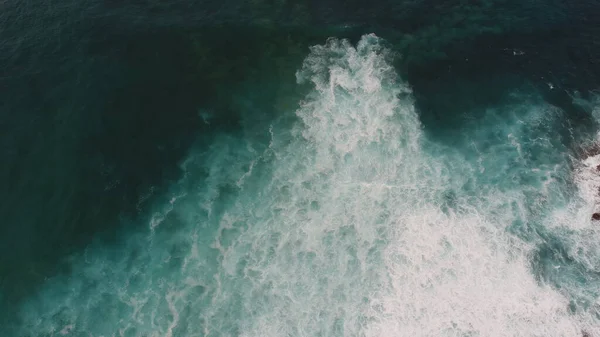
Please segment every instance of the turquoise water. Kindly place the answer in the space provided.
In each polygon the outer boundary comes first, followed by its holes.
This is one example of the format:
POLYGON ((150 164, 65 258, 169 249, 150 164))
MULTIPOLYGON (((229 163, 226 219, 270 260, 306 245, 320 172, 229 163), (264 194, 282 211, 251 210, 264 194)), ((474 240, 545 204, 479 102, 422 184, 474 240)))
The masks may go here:
MULTIPOLYGON (((411 89, 392 65, 397 56, 375 35, 363 35, 356 44, 336 38, 312 47, 296 71, 297 92, 305 93, 299 101, 286 90, 270 117, 241 122, 241 130, 218 132, 207 147, 200 140, 181 163, 182 176, 154 201, 146 220, 123 228, 112 244, 98 242, 69 257, 69 271, 50 277, 18 306, 16 323, 9 330, 15 336, 408 336, 575 336, 600 334, 600 227, 589 218, 595 210, 600 177, 595 170, 600 158, 576 159, 555 130, 565 121, 561 110, 547 103, 534 89, 515 87, 498 105, 466 111, 462 127, 439 135, 424 126, 411 89)), ((211 124, 211 111, 197 111, 204 124, 211 124)), ((593 100, 585 102, 593 112, 600 115, 593 100)), ((252 97, 239 106, 253 109, 252 97)))

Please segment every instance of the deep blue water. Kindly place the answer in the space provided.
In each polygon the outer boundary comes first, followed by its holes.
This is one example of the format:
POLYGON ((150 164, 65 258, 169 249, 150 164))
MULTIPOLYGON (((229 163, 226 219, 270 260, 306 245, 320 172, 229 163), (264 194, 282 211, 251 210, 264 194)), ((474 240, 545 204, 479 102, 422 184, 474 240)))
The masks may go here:
POLYGON ((0 334, 10 336, 561 336, 600 335, 600 224, 590 218, 598 210, 597 139, 600 103, 600 5, 591 1, 286 1, 118 2, 89 1, 3 2, 0 17, 0 183, 0 334))

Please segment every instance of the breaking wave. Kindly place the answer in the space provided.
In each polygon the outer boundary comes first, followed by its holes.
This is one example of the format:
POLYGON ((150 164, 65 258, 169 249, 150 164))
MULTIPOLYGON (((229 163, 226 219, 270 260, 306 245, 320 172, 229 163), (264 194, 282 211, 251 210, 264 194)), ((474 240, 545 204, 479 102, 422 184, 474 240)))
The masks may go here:
POLYGON ((552 129, 559 112, 534 98, 516 94, 508 104, 488 111, 463 134, 457 134, 455 144, 441 144, 427 139, 411 98, 411 90, 397 75, 391 63, 393 56, 378 37, 365 34, 355 47, 347 40, 329 39, 326 44, 312 47, 296 77, 313 88, 295 111, 296 118, 274 120, 265 138, 222 133, 207 150, 192 151, 182 166, 186 173, 157 207, 144 231, 122 233, 119 245, 93 245, 72 258, 71 273, 48 280, 42 289, 21 307, 18 336, 485 336, 581 336, 582 332, 600 335, 599 286, 600 230, 590 221, 600 180, 594 171, 600 160, 593 156, 571 170, 568 151, 552 139, 552 129))

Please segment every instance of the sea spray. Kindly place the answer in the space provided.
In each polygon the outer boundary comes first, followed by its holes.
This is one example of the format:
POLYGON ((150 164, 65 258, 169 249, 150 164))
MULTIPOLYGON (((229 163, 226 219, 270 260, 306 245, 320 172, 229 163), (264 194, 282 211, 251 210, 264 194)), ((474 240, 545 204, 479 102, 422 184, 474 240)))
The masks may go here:
MULTIPOLYGON (((273 121, 268 143, 224 133, 206 151, 192 152, 182 166, 187 174, 173 186, 163 205, 158 205, 145 230, 123 234, 120 246, 94 245, 73 259, 71 274, 50 279, 22 308, 18 336, 486 336, 580 336, 582 332, 598 333, 599 320, 588 309, 570 310, 570 292, 561 291, 555 284, 535 277, 530 261, 542 240, 516 228, 538 227, 550 232, 548 210, 570 204, 558 196, 566 178, 557 178, 567 165, 560 162, 561 156, 550 157, 548 162, 531 157, 532 149, 545 150, 553 144, 545 142, 547 121, 554 117, 544 108, 526 106, 498 123, 492 110, 465 139, 472 137, 473 148, 462 149, 426 140, 407 86, 396 74, 390 62, 390 54, 376 35, 364 35, 355 48, 346 40, 329 39, 326 44, 313 47, 296 77, 314 88, 301 103, 294 123, 273 121)), ((590 301, 595 300, 593 291, 581 295, 590 301)))

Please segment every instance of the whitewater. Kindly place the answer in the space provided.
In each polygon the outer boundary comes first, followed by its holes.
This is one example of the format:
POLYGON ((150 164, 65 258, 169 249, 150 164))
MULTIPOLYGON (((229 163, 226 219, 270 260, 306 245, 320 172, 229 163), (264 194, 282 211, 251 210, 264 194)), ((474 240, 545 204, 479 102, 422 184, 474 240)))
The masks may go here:
POLYGON ((364 35, 356 46, 345 40, 333 39, 312 48, 296 75, 298 85, 312 88, 295 111, 283 111, 262 134, 221 133, 208 149, 192 150, 182 165, 185 174, 155 208, 143 230, 123 232, 117 244, 94 244, 70 259, 70 272, 51 278, 18 309, 22 325, 14 328, 15 336, 164 337, 201 336, 600 336, 600 226, 592 221, 600 179, 595 170, 600 157, 591 157, 578 163, 552 136, 560 112, 536 97, 515 92, 510 102, 487 111, 451 143, 434 141, 423 128, 408 85, 397 74, 392 63, 395 56, 376 35, 364 35))

